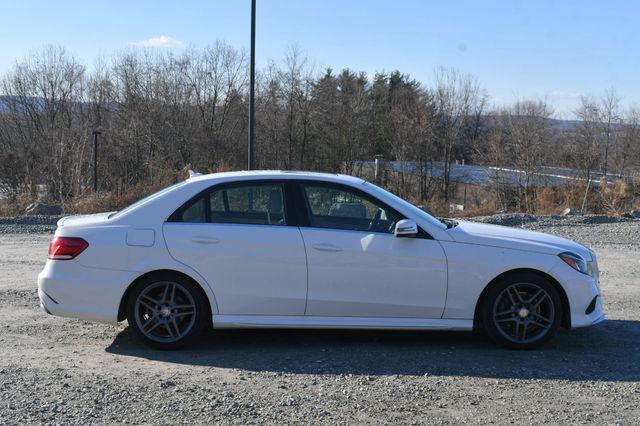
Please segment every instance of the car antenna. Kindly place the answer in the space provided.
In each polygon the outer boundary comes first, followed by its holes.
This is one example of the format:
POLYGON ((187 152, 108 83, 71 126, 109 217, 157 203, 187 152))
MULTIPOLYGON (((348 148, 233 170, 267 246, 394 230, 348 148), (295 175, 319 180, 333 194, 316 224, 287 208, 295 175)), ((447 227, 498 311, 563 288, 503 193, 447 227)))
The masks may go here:
POLYGON ((194 171, 190 169, 188 170, 189 178, 197 177, 195 176, 200 176, 203 174, 194 171))

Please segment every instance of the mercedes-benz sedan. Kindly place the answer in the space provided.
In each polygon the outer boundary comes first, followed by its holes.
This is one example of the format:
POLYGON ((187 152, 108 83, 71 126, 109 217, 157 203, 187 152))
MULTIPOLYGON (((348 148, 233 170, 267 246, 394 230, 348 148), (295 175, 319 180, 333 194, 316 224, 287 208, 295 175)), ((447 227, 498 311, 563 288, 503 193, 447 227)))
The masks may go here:
POLYGON ((437 219, 400 198, 362 179, 341 175, 294 172, 239 172, 195 176, 150 196, 118 212, 61 218, 49 251, 48 260, 38 279, 40 303, 48 313, 93 321, 116 322, 126 320, 144 342, 159 348, 176 348, 194 341, 204 330, 240 327, 461 330, 481 329, 498 344, 513 348, 533 348, 550 339, 560 326, 567 328, 590 326, 603 320, 595 252, 573 241, 536 232, 477 223, 437 219))

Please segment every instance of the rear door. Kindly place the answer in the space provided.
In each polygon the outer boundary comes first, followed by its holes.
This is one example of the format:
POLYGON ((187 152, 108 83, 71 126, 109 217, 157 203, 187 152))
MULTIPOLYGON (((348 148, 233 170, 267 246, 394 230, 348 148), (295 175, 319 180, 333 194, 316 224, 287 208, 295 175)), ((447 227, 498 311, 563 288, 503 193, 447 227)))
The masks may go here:
POLYGON ((445 304, 447 285, 447 266, 444 252, 440 244, 423 232, 417 238, 397 238, 393 233, 396 221, 405 218, 382 202, 357 189, 343 185, 307 182, 301 182, 300 188, 308 213, 308 225, 301 228, 307 252, 308 268, 308 296, 306 314, 311 316, 425 318, 441 318, 445 304))
POLYGON ((164 224, 164 234, 169 252, 177 260, 192 267, 207 280, 212 287, 218 304, 219 313, 225 315, 304 315, 307 285, 307 272, 305 251, 300 231, 297 226, 291 226, 291 218, 287 217, 285 183, 267 180, 236 183, 213 187, 196 197, 174 213, 168 222, 164 224))

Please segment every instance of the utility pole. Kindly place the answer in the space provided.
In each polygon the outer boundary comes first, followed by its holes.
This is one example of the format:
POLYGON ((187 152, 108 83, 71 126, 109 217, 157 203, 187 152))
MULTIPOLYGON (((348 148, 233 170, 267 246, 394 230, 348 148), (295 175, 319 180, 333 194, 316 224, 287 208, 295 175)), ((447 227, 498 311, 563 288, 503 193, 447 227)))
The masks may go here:
POLYGON ((256 0, 251 0, 251 34, 250 57, 250 83, 249 106, 249 130, 248 153, 248 170, 253 170, 255 166, 255 153, 254 149, 255 141, 255 40, 256 0))
POLYGON ((97 168, 98 136, 102 133, 97 130, 92 131, 93 139, 93 188, 95 193, 97 193, 98 186, 97 175, 97 168))
POLYGON ((383 155, 379 154, 375 156, 374 169, 374 181, 376 184, 380 184, 382 180, 382 173, 383 173, 381 169, 384 169, 384 165, 382 163, 383 159, 383 155))

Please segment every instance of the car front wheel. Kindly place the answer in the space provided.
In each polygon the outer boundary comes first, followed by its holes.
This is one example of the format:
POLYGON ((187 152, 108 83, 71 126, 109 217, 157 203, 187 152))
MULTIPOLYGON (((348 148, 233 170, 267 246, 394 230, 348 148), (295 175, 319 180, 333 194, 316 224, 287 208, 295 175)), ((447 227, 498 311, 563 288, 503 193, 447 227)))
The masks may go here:
POLYGON ((556 288, 544 278, 535 274, 527 273, 510 275, 491 287, 485 296, 482 308, 482 323, 487 334, 493 341, 502 346, 515 349, 530 349, 538 347, 553 337, 559 327, 562 316, 562 305, 556 288))
POLYGON ((159 349, 174 349, 190 344, 203 330, 207 322, 206 300, 195 283, 181 276, 168 274, 162 274, 148 277, 137 283, 132 291, 127 308, 127 316, 129 324, 135 332, 146 344, 159 349))

